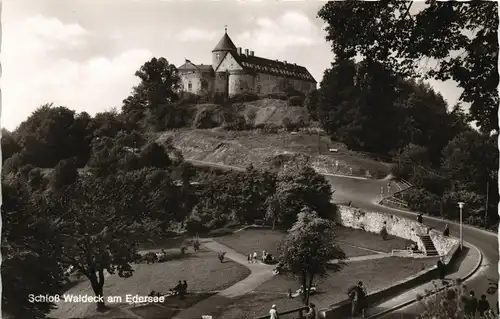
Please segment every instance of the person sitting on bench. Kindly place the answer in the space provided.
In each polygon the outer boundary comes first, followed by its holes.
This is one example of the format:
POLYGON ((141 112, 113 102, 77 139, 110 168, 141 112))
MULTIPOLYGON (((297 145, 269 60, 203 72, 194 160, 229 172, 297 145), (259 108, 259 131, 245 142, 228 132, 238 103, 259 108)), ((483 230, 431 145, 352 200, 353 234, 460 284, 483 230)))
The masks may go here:
POLYGON ((174 288, 170 289, 171 292, 176 295, 180 293, 183 287, 182 282, 181 283, 180 279, 178 283, 174 288))

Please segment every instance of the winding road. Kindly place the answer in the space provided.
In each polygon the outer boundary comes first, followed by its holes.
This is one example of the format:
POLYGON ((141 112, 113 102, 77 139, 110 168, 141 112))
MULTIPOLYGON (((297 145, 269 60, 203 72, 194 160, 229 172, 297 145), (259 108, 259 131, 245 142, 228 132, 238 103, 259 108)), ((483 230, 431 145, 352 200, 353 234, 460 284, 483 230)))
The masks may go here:
MULTIPOLYGON (((326 179, 330 182, 334 191, 333 200, 338 203, 346 203, 350 201, 352 206, 368 210, 382 212, 412 219, 416 218, 416 213, 408 212, 379 205, 377 202, 380 198, 380 188, 387 185, 387 180, 380 180, 358 179, 346 176, 325 175, 326 179)), ((498 270, 499 256, 498 235, 494 233, 464 225, 463 228, 463 239, 480 249, 483 255, 483 259, 482 264, 478 271, 470 278, 465 283, 468 288, 474 290, 477 296, 483 294, 487 295, 490 305, 494 307, 498 299, 498 292, 491 296, 485 293, 491 281, 498 282, 499 278, 498 270)), ((424 216, 424 224, 437 229, 443 229, 447 223, 450 228, 450 234, 455 237, 459 237, 459 225, 456 223, 426 216, 424 216)), ((414 318, 418 313, 417 304, 413 304, 394 312, 385 315, 379 318, 394 319, 414 318)))
MULTIPOLYGON (((330 174, 323 174, 332 187, 334 193, 332 197, 333 201, 340 204, 345 204, 351 202, 352 206, 371 211, 376 211, 380 212, 408 218, 415 219, 417 214, 415 213, 387 207, 377 204, 380 199, 380 191, 381 187, 386 187, 388 182, 386 179, 378 180, 330 174)), ((481 266, 477 272, 465 282, 467 287, 475 291, 476 295, 486 294, 489 302, 493 308, 498 300, 498 292, 492 295, 487 295, 486 290, 492 282, 498 283, 499 279, 499 251, 498 234, 469 226, 463 225, 463 239, 480 249, 483 255, 483 260, 481 266)), ((424 216, 424 224, 439 230, 444 228, 447 223, 449 226, 451 236, 459 237, 459 227, 458 223, 453 222, 427 216, 424 216)), ((416 302, 408 306, 382 316, 379 318, 390 319, 399 319, 414 318, 419 314, 416 302)), ((225 169, 238 170, 242 172, 243 168, 225 165, 192 160, 187 160, 196 166, 208 166, 225 169)))

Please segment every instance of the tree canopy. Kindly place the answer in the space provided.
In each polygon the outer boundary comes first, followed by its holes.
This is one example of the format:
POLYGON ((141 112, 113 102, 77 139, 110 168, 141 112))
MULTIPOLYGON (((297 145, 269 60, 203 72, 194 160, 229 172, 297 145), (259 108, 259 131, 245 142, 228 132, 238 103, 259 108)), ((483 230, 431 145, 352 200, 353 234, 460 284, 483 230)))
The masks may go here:
POLYGON ((303 302, 308 305, 310 288, 313 286, 314 280, 327 275, 329 271, 340 271, 345 264, 343 262, 346 258, 345 254, 334 242, 335 235, 333 222, 325 219, 319 218, 318 214, 306 207, 304 207, 297 216, 297 220, 293 225, 288 234, 279 247, 279 259, 283 266, 284 270, 296 276, 299 280, 300 284, 304 287, 303 302))
POLYGON ((498 79, 497 65, 498 53, 498 6, 497 2, 455 2, 426 1, 425 5, 414 1, 403 1, 386 0, 375 2, 351 1, 336 1, 327 3, 318 11, 318 17, 326 22, 326 40, 330 42, 333 52, 339 60, 349 59, 358 55, 363 58, 381 63, 391 70, 403 76, 420 76, 444 81, 450 79, 456 81, 463 90, 461 100, 471 104, 470 113, 471 120, 475 120, 483 132, 498 131, 498 121, 497 117, 499 100, 497 91, 498 79), (428 67, 431 59, 436 66, 428 67), (421 10, 416 10, 418 5, 424 6, 421 10))

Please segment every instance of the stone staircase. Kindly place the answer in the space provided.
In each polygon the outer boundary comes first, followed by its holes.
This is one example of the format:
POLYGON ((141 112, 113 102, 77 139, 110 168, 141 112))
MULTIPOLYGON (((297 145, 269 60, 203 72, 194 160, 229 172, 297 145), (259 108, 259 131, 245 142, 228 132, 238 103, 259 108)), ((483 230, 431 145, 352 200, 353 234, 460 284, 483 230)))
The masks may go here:
POLYGON ((439 254, 436 249, 429 235, 421 235, 420 237, 424 245, 426 254, 428 256, 439 256, 439 254))

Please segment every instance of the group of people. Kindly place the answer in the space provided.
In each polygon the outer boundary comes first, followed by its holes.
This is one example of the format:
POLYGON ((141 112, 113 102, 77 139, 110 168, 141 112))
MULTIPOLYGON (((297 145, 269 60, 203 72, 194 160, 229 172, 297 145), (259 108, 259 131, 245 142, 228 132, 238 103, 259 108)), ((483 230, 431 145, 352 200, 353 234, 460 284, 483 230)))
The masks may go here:
MULTIPOLYGON (((262 253, 260 260, 261 262, 266 263, 272 261, 272 255, 263 250, 262 253)), ((256 251, 254 251, 254 252, 247 255, 248 262, 251 263, 256 263, 258 260, 258 255, 256 251)))
MULTIPOLYGON (((317 314, 316 309, 314 304, 310 302, 308 305, 308 307, 307 311, 305 315, 305 319, 317 319, 316 312, 317 314)), ((279 314, 278 314, 276 305, 274 304, 269 311, 270 319, 279 319, 279 314)))
POLYGON ((365 311, 367 307, 366 302, 367 292, 365 287, 362 281, 359 281, 357 285, 348 291, 349 298, 351 301, 351 313, 352 317, 357 317, 360 313, 363 319, 365 317, 365 311))
MULTIPOLYGON (((449 237, 450 233, 449 225, 447 223, 443 231, 443 236, 448 237, 449 237)), ((417 216, 417 222, 421 224, 423 223, 423 214, 421 213, 420 212, 417 216)))
POLYGON ((480 299, 476 298, 474 291, 470 291, 468 296, 464 293, 461 297, 462 307, 465 314, 471 318, 475 318, 477 313, 480 318, 498 318, 498 300, 496 306, 496 313, 492 310, 485 294, 481 295, 480 299))
POLYGON ((186 280, 183 281, 179 280, 177 285, 174 288, 170 289, 170 292, 174 295, 179 295, 179 296, 182 300, 187 292, 187 287, 188 285, 186 280))

